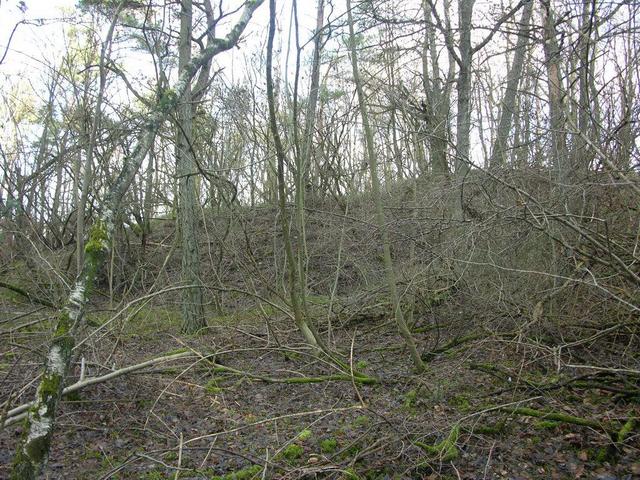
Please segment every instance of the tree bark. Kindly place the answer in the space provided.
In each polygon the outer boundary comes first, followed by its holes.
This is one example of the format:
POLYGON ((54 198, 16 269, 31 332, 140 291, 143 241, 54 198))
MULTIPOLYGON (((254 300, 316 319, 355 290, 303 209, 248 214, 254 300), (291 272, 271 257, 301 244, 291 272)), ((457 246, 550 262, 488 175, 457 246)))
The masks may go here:
MULTIPOLYGON (((181 269, 181 278, 183 283, 187 285, 201 285, 200 272, 199 231, 198 224, 199 215, 198 208, 199 204, 196 181, 197 169, 192 140, 193 120, 191 85, 185 86, 185 91, 178 109, 178 120, 175 151, 178 182, 178 221, 182 248, 181 269)), ((183 290, 182 295, 181 310, 183 319, 182 330, 187 333, 194 333, 206 327, 203 303, 203 293, 201 288, 191 288, 183 290)), ((181 0, 179 55, 179 70, 183 69, 191 60, 192 14, 192 0, 181 0)))

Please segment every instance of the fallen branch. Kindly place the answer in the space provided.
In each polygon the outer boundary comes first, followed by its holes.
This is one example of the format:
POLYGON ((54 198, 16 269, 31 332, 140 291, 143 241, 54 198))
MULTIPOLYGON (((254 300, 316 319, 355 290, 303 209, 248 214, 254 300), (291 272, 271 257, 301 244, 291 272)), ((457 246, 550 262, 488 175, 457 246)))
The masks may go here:
POLYGON ((58 308, 54 304, 45 299, 43 299, 34 295, 20 287, 7 283, 3 281, 0 281, 0 287, 4 288, 19 294, 24 297, 31 302, 46 306, 52 308, 58 308))
POLYGON ((610 444, 598 450, 597 458, 603 461, 615 458, 624 442, 637 426, 637 420, 633 417, 628 418, 625 423, 621 426, 615 422, 606 425, 601 422, 587 418, 578 417, 560 412, 548 412, 525 407, 517 407, 515 408, 502 408, 503 411, 514 414, 546 419, 557 422, 568 423, 581 426, 589 427, 604 433, 610 438, 610 444))
MULTIPOLYGON (((88 386, 108 381, 123 375, 138 371, 144 368, 161 363, 193 356, 193 352, 185 351, 148 360, 139 364, 133 365, 116 370, 102 376, 96 377, 91 377, 77 382, 63 389, 63 395, 69 394, 80 390, 88 386)), ((30 402, 9 410, 6 415, 2 428, 4 428, 21 420, 25 417, 28 411, 36 402, 30 402)))
POLYGON ((483 339, 491 335, 487 332, 482 332, 463 336, 456 337, 451 340, 442 346, 428 352, 424 352, 422 355, 422 359, 425 361, 429 361, 439 354, 445 353, 452 349, 464 344, 472 342, 476 340, 483 339))
POLYGON ((254 379, 269 383, 301 384, 312 383, 319 383, 327 381, 349 381, 362 384, 373 384, 378 383, 376 379, 356 372, 352 375, 344 374, 336 374, 308 377, 292 377, 278 378, 270 377, 249 373, 216 363, 212 362, 214 373, 220 372, 229 373, 235 375, 254 379))
MULTIPOLYGON (((505 383, 512 384, 509 388, 499 390, 483 396, 493 396, 514 390, 552 391, 564 388, 593 389, 597 389, 606 391, 626 397, 635 397, 640 396, 640 389, 632 387, 624 388, 611 384, 607 383, 605 378, 598 381, 593 377, 601 377, 605 375, 614 375, 619 372, 613 372, 606 370, 599 371, 595 374, 588 374, 570 378, 556 378, 546 382, 542 381, 537 381, 528 376, 515 373, 504 367, 487 363, 473 363, 469 365, 470 370, 480 371, 492 376, 505 383)), ((614 376, 612 382, 621 380, 614 376)))
POLYGON ((507 383, 513 383, 516 389, 520 384, 529 389, 538 390, 548 388, 554 388, 558 385, 554 383, 547 384, 536 382, 523 375, 519 375, 509 371, 508 369, 500 366, 487 363, 473 363, 468 367, 472 370, 483 372, 507 383))
POLYGON ((525 416, 529 416, 558 422, 574 424, 576 425, 590 427, 610 434, 611 430, 606 428, 601 422, 586 418, 578 417, 560 412, 551 412, 533 409, 526 407, 516 407, 512 408, 502 408, 502 410, 508 413, 525 416))

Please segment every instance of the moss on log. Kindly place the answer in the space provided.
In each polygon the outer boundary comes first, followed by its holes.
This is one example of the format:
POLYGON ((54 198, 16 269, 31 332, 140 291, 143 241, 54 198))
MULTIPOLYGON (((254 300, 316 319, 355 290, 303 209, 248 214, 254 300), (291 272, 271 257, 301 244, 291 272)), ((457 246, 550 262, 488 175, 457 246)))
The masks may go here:
POLYGON ((346 374, 335 374, 306 377, 292 377, 276 378, 245 372, 226 366, 215 363, 212 373, 229 373, 233 375, 247 377, 269 383, 303 384, 310 383, 319 383, 327 381, 352 381, 361 384, 374 384, 378 382, 378 379, 354 372, 353 376, 346 374))
POLYGON ((441 461, 444 462, 453 460, 458 457, 459 453, 457 446, 457 444, 460 434, 460 428, 459 424, 455 424, 452 428, 448 436, 440 442, 433 445, 429 445, 418 441, 414 442, 415 445, 423 449, 429 457, 436 458, 441 461))
POLYGON ((610 429, 606 428, 604 424, 596 420, 571 415, 561 412, 553 412, 538 410, 526 407, 507 407, 500 410, 513 414, 534 417, 543 419, 589 427, 609 433, 610 429))

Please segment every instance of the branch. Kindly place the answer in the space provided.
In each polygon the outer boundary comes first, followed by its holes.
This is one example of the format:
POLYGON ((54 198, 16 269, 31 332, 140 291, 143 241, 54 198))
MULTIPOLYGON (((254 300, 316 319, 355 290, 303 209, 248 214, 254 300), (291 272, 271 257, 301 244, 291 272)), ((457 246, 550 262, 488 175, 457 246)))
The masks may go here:
POLYGON ((495 34, 503 24, 507 21, 523 6, 528 2, 534 1, 532 0, 522 0, 508 12, 500 18, 482 42, 475 47, 472 48, 472 55, 480 50, 489 43, 495 34))
POLYGON ((443 35, 445 39, 445 44, 449 52, 459 66, 462 66, 462 61, 455 49, 454 42, 451 34, 451 30, 447 28, 443 25, 441 20, 433 3, 432 0, 426 0, 430 7, 434 17, 436 21, 436 25, 443 35))
POLYGON ((24 297, 28 299, 31 303, 36 303, 52 308, 57 308, 57 306, 45 299, 40 298, 19 287, 12 285, 0 280, 0 287, 7 289, 19 294, 24 297))
MULTIPOLYGON (((102 376, 87 378, 77 382, 63 389, 62 395, 66 395, 80 390, 88 386, 108 381, 126 374, 140 370, 149 366, 156 365, 161 363, 193 356, 193 352, 185 351, 151 359, 141 363, 116 370, 102 376)), ((18 406, 12 409, 7 412, 6 419, 2 427, 2 429, 21 420, 26 416, 28 410, 35 405, 35 401, 18 406)))

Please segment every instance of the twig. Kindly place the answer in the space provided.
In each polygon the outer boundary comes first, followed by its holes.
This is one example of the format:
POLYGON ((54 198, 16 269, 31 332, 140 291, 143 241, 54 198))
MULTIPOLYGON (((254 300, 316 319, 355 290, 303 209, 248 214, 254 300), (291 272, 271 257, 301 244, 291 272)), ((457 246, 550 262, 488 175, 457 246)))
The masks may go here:
POLYGON ((33 303, 37 303, 44 306, 56 309, 57 307, 52 303, 45 299, 43 299, 34 295, 20 287, 7 283, 3 281, 0 281, 0 287, 10 290, 24 297, 28 300, 33 303))
POLYGON ((290 418, 294 418, 313 415, 318 415, 328 413, 339 413, 354 410, 362 410, 362 405, 353 405, 355 406, 329 409, 320 409, 294 413, 269 418, 244 425, 230 429, 203 435, 195 437, 184 442, 184 446, 200 440, 204 439, 237 432, 255 426, 290 418))
POLYGON ((181 468, 182 459, 183 445, 183 434, 181 431, 180 435, 179 444, 178 457, 178 461, 177 468, 175 473, 174 480, 178 480, 181 468))
POLYGON ((581 369, 588 369, 607 372, 624 373, 632 374, 636 375, 640 375, 640 370, 629 369, 619 368, 605 367, 601 367, 585 365, 581 365, 567 364, 565 367, 581 369))

